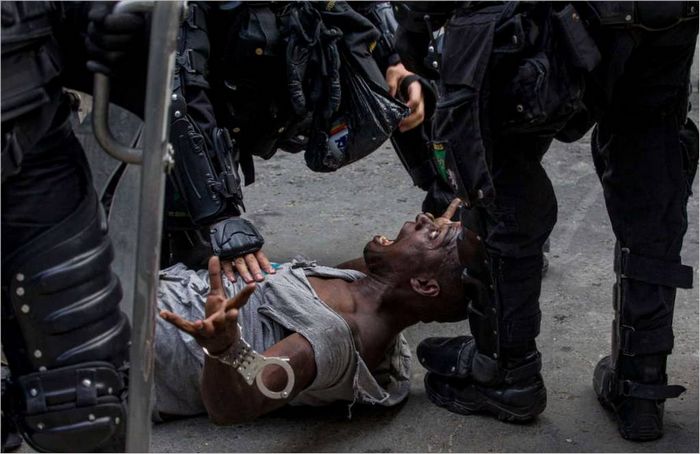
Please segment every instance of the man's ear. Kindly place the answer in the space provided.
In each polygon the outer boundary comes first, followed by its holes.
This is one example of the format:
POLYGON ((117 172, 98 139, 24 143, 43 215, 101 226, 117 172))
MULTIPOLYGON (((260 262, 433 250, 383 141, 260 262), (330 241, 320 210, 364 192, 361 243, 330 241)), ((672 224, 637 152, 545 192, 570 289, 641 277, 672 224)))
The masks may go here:
POLYGON ((439 284, 436 279, 430 278, 426 279, 418 277, 412 277, 410 281, 412 289, 417 293, 424 296, 431 297, 437 297, 440 293, 440 288, 439 284))

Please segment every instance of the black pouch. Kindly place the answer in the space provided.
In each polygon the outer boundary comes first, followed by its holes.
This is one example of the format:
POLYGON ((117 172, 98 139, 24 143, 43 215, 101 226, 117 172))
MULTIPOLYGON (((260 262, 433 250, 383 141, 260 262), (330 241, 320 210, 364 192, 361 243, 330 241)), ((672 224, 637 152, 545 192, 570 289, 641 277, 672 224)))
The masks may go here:
POLYGON ((312 170, 319 172, 331 172, 369 155, 389 138, 402 119, 409 115, 411 109, 390 96, 384 87, 369 79, 356 69, 349 59, 342 57, 340 71, 342 98, 340 113, 333 120, 328 134, 320 133, 310 142, 305 154, 306 165, 312 170))
POLYGON ((583 68, 592 68, 598 63, 600 56, 594 43, 585 41, 589 37, 585 29, 573 27, 575 10, 566 8, 562 12, 569 15, 572 24, 560 25, 564 20, 553 11, 550 5, 537 4, 536 8, 519 13, 524 30, 530 30, 526 35, 527 45, 524 52, 501 57, 499 65, 491 70, 494 75, 492 92, 494 123, 501 133, 553 135, 563 128, 572 116, 583 109, 583 99, 585 84, 583 68), (580 46, 579 55, 569 57, 575 46, 580 46))
POLYGON ((567 51, 567 55, 572 65, 587 72, 592 71, 600 62, 602 57, 597 46, 585 27, 579 14, 576 10, 573 5, 569 4, 560 11, 553 13, 555 28, 563 42, 563 48, 567 51))

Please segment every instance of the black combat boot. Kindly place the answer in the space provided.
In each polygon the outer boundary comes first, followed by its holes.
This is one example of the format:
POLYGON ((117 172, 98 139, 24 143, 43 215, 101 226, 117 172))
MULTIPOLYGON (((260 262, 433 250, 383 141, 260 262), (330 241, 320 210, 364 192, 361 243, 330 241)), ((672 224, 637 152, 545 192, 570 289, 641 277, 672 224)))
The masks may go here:
POLYGON ((601 404, 607 409, 615 413, 620 434, 625 439, 640 441, 656 440, 663 435, 663 416, 665 399, 677 397, 686 389, 678 385, 667 385, 666 360, 673 348, 674 339, 672 327, 675 288, 692 288, 692 268, 680 264, 638 255, 617 243, 615 253, 616 282, 613 288, 613 305, 615 317, 613 323, 611 349, 613 354, 600 360, 594 372, 593 387, 601 404), (656 318, 653 325, 639 314, 654 314, 656 318))
POLYGON ((666 354, 631 357, 623 356, 619 359, 619 374, 617 374, 610 355, 605 357, 599 361, 594 372, 593 385, 599 401, 606 409, 614 412, 618 423, 618 430, 624 439, 639 441, 648 441, 660 438, 663 434, 663 423, 664 403, 666 398, 676 397, 685 391, 684 387, 676 385, 667 386, 666 365, 666 354))
POLYGON ((463 414, 488 413, 503 421, 522 422, 531 420, 544 411, 546 404, 546 389, 540 373, 541 365, 541 356, 535 349, 528 352, 509 352, 508 359, 501 363, 477 351, 474 339, 468 335, 454 338, 428 338, 420 343, 417 350, 419 361, 429 371, 425 378, 426 394, 432 402, 453 412, 463 414))

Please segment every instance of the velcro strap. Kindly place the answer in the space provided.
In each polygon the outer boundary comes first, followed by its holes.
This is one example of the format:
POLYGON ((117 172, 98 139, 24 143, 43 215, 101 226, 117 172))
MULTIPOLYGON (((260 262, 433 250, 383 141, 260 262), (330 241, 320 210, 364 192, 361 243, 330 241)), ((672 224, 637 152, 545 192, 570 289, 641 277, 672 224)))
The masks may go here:
POLYGON ((528 378, 534 376, 540 372, 542 364, 541 359, 541 354, 538 352, 536 357, 531 361, 518 367, 511 369, 505 371, 504 380, 506 383, 511 384, 528 378))
POLYGON ((668 262, 661 260, 642 256, 631 253, 629 249, 625 248, 621 248, 619 254, 619 260, 615 260, 619 265, 619 271, 622 278, 628 278, 652 284, 661 285, 677 288, 691 289, 693 282, 693 271, 692 267, 680 264, 668 262))
POLYGON ((402 79, 399 87, 399 91, 404 98, 404 99, 408 100, 409 98, 408 88, 413 82, 418 81, 420 82, 420 77, 414 74, 409 74, 402 79))
POLYGON ((621 348, 624 355, 645 355, 657 353, 669 353, 673 350, 674 340, 673 331, 671 327, 662 327, 652 330, 639 331, 632 327, 623 325, 620 329, 621 331, 621 348))
POLYGON ((619 381, 619 389, 620 395, 630 397, 651 400, 674 398, 679 397, 682 393, 686 391, 685 387, 678 385, 652 385, 642 384, 626 380, 619 381))
POLYGON ((179 66, 185 69, 186 72, 193 74, 205 74, 207 66, 207 59, 202 55, 192 49, 187 49, 182 53, 178 53, 176 60, 179 66))

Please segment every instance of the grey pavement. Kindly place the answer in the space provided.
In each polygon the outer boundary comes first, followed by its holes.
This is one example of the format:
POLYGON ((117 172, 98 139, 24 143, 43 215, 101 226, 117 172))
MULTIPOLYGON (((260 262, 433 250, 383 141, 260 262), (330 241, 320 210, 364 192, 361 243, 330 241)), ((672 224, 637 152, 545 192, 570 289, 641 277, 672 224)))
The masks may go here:
MULTIPOLYGON (((424 370, 415 362, 411 394, 406 404, 396 409, 352 408, 352 419, 348 419, 346 405, 312 409, 287 409, 246 424, 224 427, 213 426, 203 417, 162 424, 154 427, 152 447, 156 451, 220 452, 225 451, 297 452, 311 451, 346 452, 417 452, 502 451, 553 452, 587 451, 698 452, 698 289, 678 291, 675 319, 676 346, 668 368, 672 382, 687 386, 688 392, 666 404, 666 436, 659 441, 640 445, 620 439, 612 418, 598 405, 590 384, 594 365, 610 348, 612 265, 614 239, 604 206, 603 195, 590 158, 588 137, 572 145, 556 143, 546 156, 545 163, 559 200, 559 221, 551 236, 550 269, 542 285, 542 329, 538 340, 543 356, 543 375, 548 388, 548 407, 533 424, 519 425, 501 423, 484 416, 460 416, 430 404, 423 389, 424 370)), ((266 251, 274 260, 283 261, 300 252, 330 266, 359 255, 365 243, 376 233, 392 238, 405 220, 412 219, 420 208, 423 192, 413 187, 393 151, 387 145, 368 158, 333 174, 313 174, 304 167, 302 155, 279 154, 267 162, 257 161, 258 182, 245 190, 249 216, 266 237, 266 251)), ((409 328, 405 335, 414 348, 423 337, 461 335, 468 331, 466 322, 451 324, 422 324, 409 328)), ((698 269, 698 199, 693 197, 689 206, 689 227, 683 251, 684 262, 698 269)))
MULTIPOLYGON (((317 408, 287 408, 246 424, 223 427, 214 426, 203 416, 153 426, 152 450, 162 452, 490 452, 503 451, 550 452, 698 452, 698 288, 678 291, 674 324, 676 338, 675 349, 668 366, 669 381, 689 388, 682 397, 666 401, 665 438, 644 444, 625 441, 618 434, 613 419, 598 405, 590 384, 595 363, 610 350, 612 266, 614 239, 605 209, 602 191, 592 165, 587 137, 574 144, 555 143, 543 160, 558 196, 559 220, 551 236, 550 268, 542 287, 542 327, 538 342, 543 355, 543 374, 548 390, 548 408, 535 422, 522 425, 506 424, 484 416, 460 416, 434 406, 428 401, 423 388, 424 370, 415 362, 410 397, 402 406, 390 409, 353 406, 351 420, 345 405, 317 408)), ((391 148, 386 145, 369 157, 333 174, 314 174, 304 167, 303 156, 280 153, 269 161, 256 161, 258 182, 244 190, 249 216, 266 237, 265 251, 273 260, 284 261, 300 252, 329 266, 359 256, 365 243, 377 233, 393 237, 404 221, 413 218, 420 208, 423 193, 413 186, 391 148)), ((688 207, 689 225, 683 248, 683 262, 698 269, 698 180, 688 207)), ((421 324, 407 329, 406 335, 413 348, 425 337, 462 335, 468 331, 467 322, 448 324, 421 324)), ((126 212, 133 211, 132 201, 125 195, 115 201, 115 217, 123 216, 122 223, 113 219, 112 232, 117 238, 118 254, 125 255, 124 237, 129 235, 126 212)))

